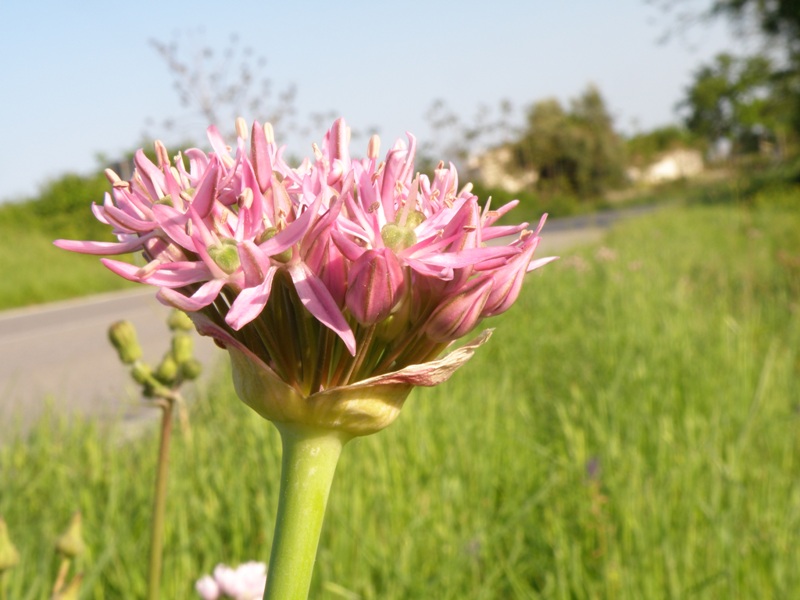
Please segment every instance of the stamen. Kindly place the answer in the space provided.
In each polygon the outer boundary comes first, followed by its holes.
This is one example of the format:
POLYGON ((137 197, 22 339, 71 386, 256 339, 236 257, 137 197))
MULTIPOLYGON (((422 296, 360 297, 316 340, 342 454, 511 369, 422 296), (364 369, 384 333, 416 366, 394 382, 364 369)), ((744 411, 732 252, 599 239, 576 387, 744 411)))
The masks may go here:
POLYGON ((169 165, 170 163, 168 153, 165 146, 160 140, 156 140, 154 144, 159 166, 163 169, 165 165, 169 165))
POLYGON ((142 267, 137 271, 137 276, 141 278, 145 278, 149 276, 157 270, 161 263, 159 259, 154 259, 142 267))
POLYGON ((235 120, 235 127, 238 137, 244 140, 248 140, 248 129, 246 121, 243 117, 237 117, 235 120))
POLYGON ((123 181, 113 170, 109 169, 105 169, 104 173, 106 177, 111 184, 113 188, 129 188, 129 184, 127 181, 123 181))
POLYGON ((370 138, 368 145, 367 156, 371 159, 377 159, 379 155, 380 147, 380 139, 377 134, 373 134, 370 138))
POLYGON ((121 181, 121 179, 112 169, 108 168, 104 170, 104 172, 106 177, 112 185, 117 182, 121 181))
POLYGON ((375 171, 372 175, 371 178, 371 182, 374 183, 376 182, 382 173, 385 167, 385 161, 381 161, 377 166, 375 171))
POLYGON ((267 143, 270 144, 274 144, 275 142, 274 131, 271 123, 266 122, 263 126, 267 143))
POLYGON ((254 196, 251 188, 246 188, 240 195, 238 199, 241 206, 248 210, 252 207, 254 196))

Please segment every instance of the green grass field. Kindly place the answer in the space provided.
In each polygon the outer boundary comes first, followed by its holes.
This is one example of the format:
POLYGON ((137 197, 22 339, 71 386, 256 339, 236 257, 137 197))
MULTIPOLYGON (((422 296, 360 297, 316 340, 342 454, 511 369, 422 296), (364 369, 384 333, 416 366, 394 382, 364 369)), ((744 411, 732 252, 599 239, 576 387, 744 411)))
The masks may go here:
MULTIPOLYGON (((461 372, 441 388, 414 391, 398 422, 379 434, 347 446, 334 484, 310 597, 319 599, 692 598, 800 598, 800 262, 800 212, 772 206, 766 198, 752 206, 719 205, 671 209, 615 227, 604 244, 576 251, 531 276, 517 306, 491 323, 496 335, 461 372)), ((83 599, 144 597, 151 488, 156 452, 155 434, 124 445, 89 424, 69 427, 43 421, 28 440, 0 447, 0 511, 24 560, 7 578, 10 599, 46 598, 57 567, 51 544, 76 508, 82 511, 89 553, 81 565, 86 574, 83 599)), ((191 441, 179 434, 173 446, 163 598, 193 598, 193 580, 216 564, 268 559, 279 478, 279 441, 275 431, 236 399, 223 373, 193 404, 191 441)))
POLYGON ((6 226, 0 222, 0 272, 4 273, 0 280, 0 310, 83 296, 90 294, 131 288, 135 286, 113 274, 99 264, 98 257, 75 254, 58 249, 52 243, 54 236, 40 231, 6 226))

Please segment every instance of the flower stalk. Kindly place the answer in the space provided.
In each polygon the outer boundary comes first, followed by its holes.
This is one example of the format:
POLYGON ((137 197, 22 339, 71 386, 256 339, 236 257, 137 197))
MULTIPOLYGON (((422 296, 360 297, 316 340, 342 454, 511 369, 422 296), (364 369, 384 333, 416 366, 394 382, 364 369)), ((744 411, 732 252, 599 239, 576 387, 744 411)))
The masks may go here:
POLYGON ((283 453, 279 502, 264 600, 303 600, 307 598, 329 494, 336 468, 343 446, 352 437, 342 432, 288 423, 275 423, 281 434, 283 453))
POLYGON ((159 403, 162 413, 156 477, 155 484, 151 525, 151 533, 147 595, 148 600, 158 600, 160 596, 160 586, 162 569, 164 529, 169 465, 169 455, 175 398, 165 398, 159 403))
POLYGON ((167 491, 169 471, 169 457, 174 415, 176 408, 187 440, 191 440, 185 402, 179 391, 181 384, 199 377, 201 367, 193 354, 193 340, 187 332, 193 328, 191 320, 182 312, 176 310, 171 312, 167 320, 168 327, 172 332, 170 347, 157 367, 153 368, 142 360, 142 353, 133 324, 127 321, 118 321, 109 327, 109 339, 116 350, 122 363, 130 366, 130 376, 141 386, 143 395, 151 401, 151 405, 161 410, 161 424, 151 520, 147 589, 147 600, 156 600, 160 597, 167 491))

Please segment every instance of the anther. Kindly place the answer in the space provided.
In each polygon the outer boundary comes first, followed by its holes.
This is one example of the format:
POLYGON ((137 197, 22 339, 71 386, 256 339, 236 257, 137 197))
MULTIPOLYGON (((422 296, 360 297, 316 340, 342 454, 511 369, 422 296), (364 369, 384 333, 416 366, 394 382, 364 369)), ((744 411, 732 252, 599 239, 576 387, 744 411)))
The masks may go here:
POLYGON ((246 121, 243 117, 237 117, 235 120, 235 126, 236 132, 238 137, 246 141, 248 137, 248 129, 246 121))

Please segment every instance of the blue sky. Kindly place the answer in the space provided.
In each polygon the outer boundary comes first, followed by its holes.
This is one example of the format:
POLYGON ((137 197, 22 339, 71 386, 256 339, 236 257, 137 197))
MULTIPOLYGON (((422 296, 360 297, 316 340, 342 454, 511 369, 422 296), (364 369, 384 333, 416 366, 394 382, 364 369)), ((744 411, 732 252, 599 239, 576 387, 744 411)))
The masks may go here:
MULTIPOLYGON (((733 38, 722 24, 689 33, 689 42, 655 43, 669 23, 643 0, 574 0, 564 3, 547 0, 493 0, 370 2, 365 0, 307 1, 184 2, 42 1, 0 2, 0 126, 5 141, 0 147, 0 200, 32 196, 44 181, 69 171, 87 172, 98 166, 97 154, 113 157, 142 144, 145 130, 162 137, 147 119, 181 118, 182 112, 167 69, 147 40, 156 39, 168 42, 194 35, 201 42, 224 49, 232 33, 267 58, 266 73, 278 89, 295 84, 297 113, 338 111, 356 128, 378 127, 385 144, 411 130, 423 141, 431 134, 424 115, 434 99, 441 98, 462 117, 470 117, 481 103, 496 106, 503 97, 520 106, 551 96, 567 101, 593 83, 600 88, 621 130, 647 129, 677 120, 673 109, 696 66, 719 51, 732 48, 733 38)), ((278 128, 278 141, 303 150, 324 134, 321 130, 306 140, 286 140, 278 128)), ((198 123, 194 137, 201 138, 205 127, 198 123)))

